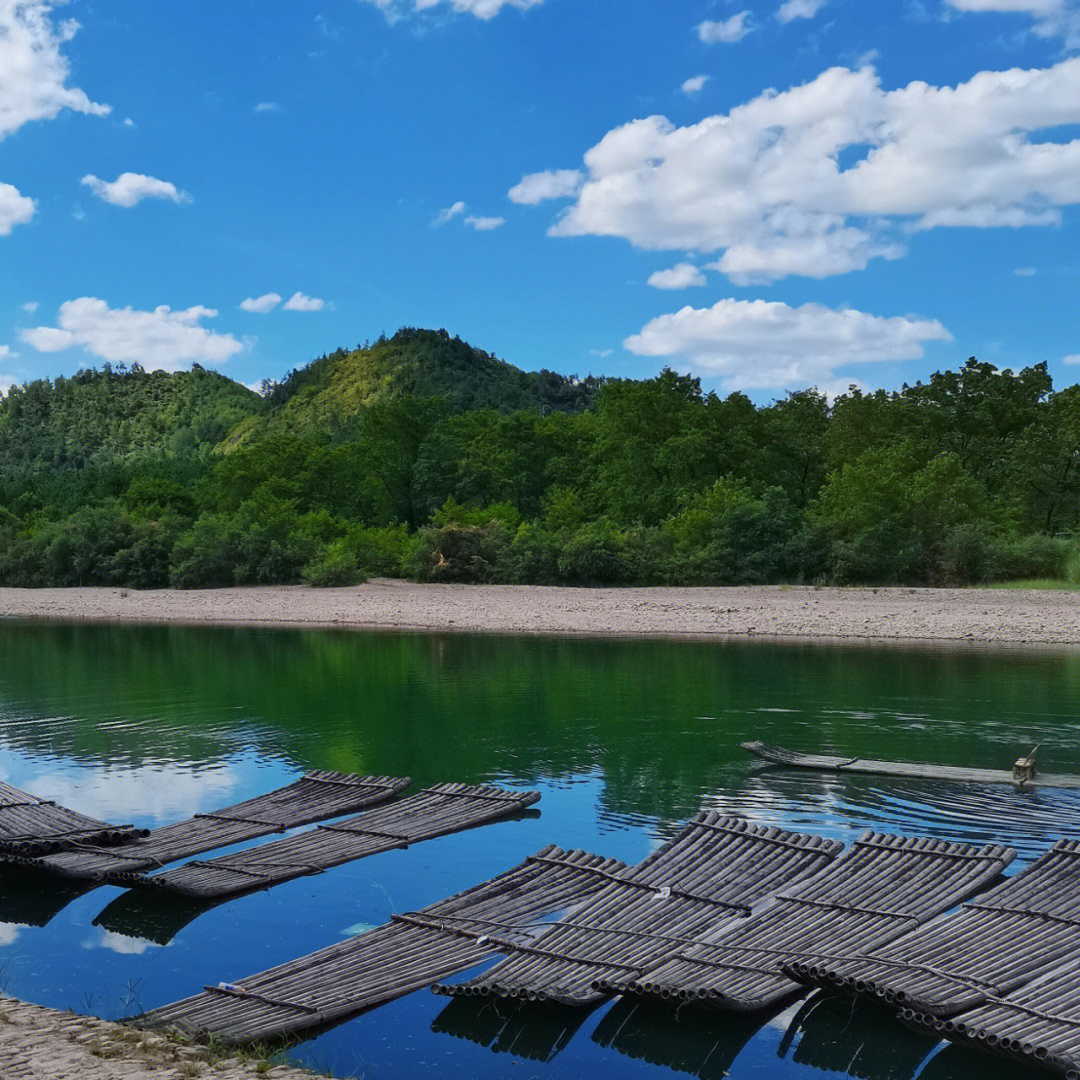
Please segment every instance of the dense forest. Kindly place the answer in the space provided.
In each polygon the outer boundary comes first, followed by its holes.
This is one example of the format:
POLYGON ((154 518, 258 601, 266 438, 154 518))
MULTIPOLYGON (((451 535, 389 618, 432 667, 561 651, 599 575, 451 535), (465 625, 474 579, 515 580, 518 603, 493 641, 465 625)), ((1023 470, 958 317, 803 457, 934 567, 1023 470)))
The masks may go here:
POLYGON ((350 584, 374 574, 426 580, 540 583, 960 583, 1032 577, 1080 578, 1080 386, 1054 391, 1045 363, 1015 373, 974 360, 894 392, 852 390, 832 401, 810 388, 759 408, 745 396, 704 394, 698 379, 666 370, 652 380, 576 379, 550 372, 526 373, 441 331, 405 329, 389 339, 320 357, 258 393, 202 368, 172 374, 111 367, 12 388, 0 402, 0 583, 15 585, 205 586, 264 583, 350 584))

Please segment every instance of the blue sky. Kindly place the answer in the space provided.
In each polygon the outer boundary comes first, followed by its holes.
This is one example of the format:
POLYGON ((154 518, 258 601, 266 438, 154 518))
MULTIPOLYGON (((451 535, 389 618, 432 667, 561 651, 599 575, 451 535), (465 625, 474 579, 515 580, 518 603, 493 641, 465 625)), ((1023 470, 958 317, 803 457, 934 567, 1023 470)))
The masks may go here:
POLYGON ((1080 14, 1077 0, 769 0, 327 0, 317 3, 233 0, 178 3, 0 0, 0 385, 110 362, 176 369, 198 362, 250 384, 403 325, 442 327, 524 368, 646 376, 667 365, 699 373, 707 387, 770 399, 790 389, 895 386, 974 355, 1013 368, 1046 359, 1058 386, 1080 379, 1080 14))

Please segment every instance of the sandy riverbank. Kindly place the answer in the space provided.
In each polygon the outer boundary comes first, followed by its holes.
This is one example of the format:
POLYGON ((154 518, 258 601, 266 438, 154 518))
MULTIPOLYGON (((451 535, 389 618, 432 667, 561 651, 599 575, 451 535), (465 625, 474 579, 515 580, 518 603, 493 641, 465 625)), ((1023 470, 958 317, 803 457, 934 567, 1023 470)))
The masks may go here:
POLYGON ((276 1080, 313 1080, 311 1074, 284 1066, 268 1068, 266 1062, 215 1057, 196 1047, 179 1045, 159 1035, 140 1032, 119 1024, 52 1010, 9 998, 0 998, 0 1076, 5 1080, 169 1080, 184 1078, 188 1080, 251 1080, 258 1075, 276 1080))
POLYGON ((780 638, 863 641, 977 642, 1007 644, 1080 644, 1080 592, 968 589, 768 587, 599 589, 519 586, 425 585, 380 579, 354 588, 318 589, 301 586, 179 591, 134 591, 105 588, 40 589, 0 588, 0 616, 40 619, 238 625, 325 626, 437 631, 606 635, 780 638))

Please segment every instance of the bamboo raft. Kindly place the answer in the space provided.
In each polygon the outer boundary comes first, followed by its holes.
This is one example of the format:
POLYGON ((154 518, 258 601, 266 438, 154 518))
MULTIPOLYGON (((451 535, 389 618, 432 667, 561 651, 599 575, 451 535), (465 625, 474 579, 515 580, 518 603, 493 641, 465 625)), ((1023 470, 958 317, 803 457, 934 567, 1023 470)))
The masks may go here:
POLYGON ((344 863, 518 814, 540 799, 538 791, 515 792, 496 787, 438 783, 407 798, 371 810, 363 814, 211 860, 192 862, 153 876, 110 871, 103 879, 112 884, 163 888, 196 899, 210 899, 235 896, 275 885, 302 876, 315 874, 344 863))
POLYGON ((277 832, 346 814, 386 801, 408 787, 410 779, 385 776, 363 776, 315 770, 284 787, 237 804, 154 829, 139 839, 107 848, 82 841, 75 849, 33 859, 10 856, 7 860, 66 877, 99 881, 114 873, 140 871, 277 832))
POLYGON ((973 846, 930 839, 910 838, 866 832, 818 875, 778 893, 773 903, 752 918, 716 925, 642 977, 631 974, 601 980, 598 989, 611 993, 635 992, 665 999, 691 1000, 727 1010, 748 1011, 765 1008, 803 991, 803 986, 786 975, 780 966, 806 955, 848 955, 880 947, 988 886, 1016 856, 1012 849, 996 845, 973 846))
POLYGON ((878 949, 860 950, 857 956, 801 957, 783 967, 801 982, 880 999, 943 1019, 980 1005, 990 997, 1000 997, 1044 973, 1066 957, 1080 953, 1080 840, 1062 840, 1034 864, 962 906, 958 912, 941 916, 878 949))
POLYGON ((111 825, 56 804, 52 801, 42 800, 0 781, 0 853, 16 856, 32 857, 65 850, 81 843, 116 845, 146 834, 146 830, 137 829, 131 825, 111 825))
POLYGON ((420 910, 393 916, 392 921, 361 935, 231 984, 208 987, 201 993, 142 1015, 139 1025, 172 1027, 188 1035, 209 1036, 231 1045, 278 1039, 323 1027, 478 964, 509 941, 526 940, 537 918, 581 901, 626 867, 624 863, 579 851, 565 851, 552 844, 504 874, 420 910))
POLYGON ((963 783, 1008 784, 1022 790, 1042 788, 1080 788, 1080 776, 1037 773, 1034 766, 1034 752, 1018 760, 1012 770, 971 768, 924 763, 841 757, 832 755, 802 753, 755 741, 741 743, 742 748, 754 756, 771 764, 822 771, 891 776, 963 783))
POLYGON ((1004 997, 989 996, 983 1005, 945 1020, 906 1006, 900 1012, 901 1019, 935 1036, 1028 1065, 1034 1065, 1063 1074, 1070 1080, 1080 1080, 1080 995, 1076 992, 1080 982, 1080 959, 1073 957, 1004 997))
POLYGON ((704 810, 680 834, 637 865, 613 877, 592 899, 527 943, 514 948, 509 957, 484 974, 465 983, 433 987, 437 993, 452 995, 492 995, 581 1006, 595 1004, 607 995, 598 985, 605 979, 631 979, 649 970, 679 947, 699 938, 705 931, 749 916, 753 905, 783 887, 816 874, 834 860, 843 845, 817 836, 793 833, 704 810))

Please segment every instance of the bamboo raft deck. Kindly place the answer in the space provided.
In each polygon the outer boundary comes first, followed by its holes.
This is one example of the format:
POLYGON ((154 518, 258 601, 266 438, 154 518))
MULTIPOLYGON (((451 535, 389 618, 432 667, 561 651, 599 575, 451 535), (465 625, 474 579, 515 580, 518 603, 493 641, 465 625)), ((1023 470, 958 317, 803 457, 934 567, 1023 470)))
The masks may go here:
POLYGON ((112 884, 163 888, 195 899, 212 899, 235 896, 265 888, 299 877, 319 873, 340 864, 518 814, 540 799, 538 791, 515 792, 496 787, 450 783, 431 786, 410 797, 375 808, 363 814, 208 861, 188 863, 160 874, 150 876, 111 872, 103 879, 112 884))
POLYGON ((316 769, 282 788, 233 805, 152 830, 142 838, 107 848, 83 841, 72 850, 33 859, 11 856, 4 860, 72 878, 99 881, 114 873, 141 871, 209 851, 311 823, 347 814, 391 799, 409 786, 409 778, 382 776, 360 776, 316 769))
POLYGON ((550 845, 508 872, 418 911, 392 916, 392 921, 361 935, 231 984, 206 988, 202 993, 144 1014, 139 1020, 142 1026, 170 1026, 190 1035, 211 1036, 231 1046, 291 1036, 329 1025, 478 964, 509 941, 526 940, 537 918, 577 903, 626 867, 620 861, 550 845))
POLYGON ((146 830, 137 829, 131 825, 112 825, 58 805, 54 801, 43 800, 0 781, 0 853, 16 856, 32 857, 65 850, 81 843, 116 845, 146 834, 146 830))
POLYGON ((959 767, 935 764, 845 757, 830 755, 804 753, 766 744, 756 740, 742 743, 742 748, 754 756, 771 764, 812 770, 912 778, 963 783, 1006 784, 1022 790, 1042 788, 1065 788, 1080 789, 1080 776, 1036 773, 1026 780, 1018 781, 1012 770, 959 767))
POLYGON ((957 913, 942 915, 879 949, 864 950, 857 956, 801 957, 784 966, 786 971, 801 982, 880 999, 943 1019, 980 1005, 990 997, 1000 997, 1041 975, 1063 958, 1080 952, 1080 840, 1062 840, 1034 864, 962 906, 957 913))
POLYGON ((901 1019, 934 1035, 971 1048, 1064 1074, 1071 1080, 1080 1080, 1080 993, 1080 958, 1073 957, 1004 997, 988 996, 984 1004, 949 1019, 943 1019, 907 1007, 900 1011, 901 1019))
POLYGON ((805 989, 783 972, 781 965, 807 955, 849 955, 882 946, 987 887, 1016 856, 1012 849, 996 845, 972 846, 931 839, 909 838, 866 832, 818 875, 778 893, 774 902, 750 918, 716 926, 642 977, 630 975, 602 980, 598 988, 613 993, 636 992, 666 999, 693 1000, 722 1009, 748 1011, 766 1008, 805 989))
POLYGON ((637 865, 612 878, 592 899, 526 944, 516 947, 509 957, 484 974, 465 983, 432 988, 446 995, 492 995, 581 1006, 592 1005, 608 995, 597 984, 607 978, 632 978, 649 970, 675 949, 719 925, 749 916, 754 905, 779 889, 818 873, 836 857, 843 845, 817 836, 792 833, 711 811, 700 812, 680 834, 637 865))

